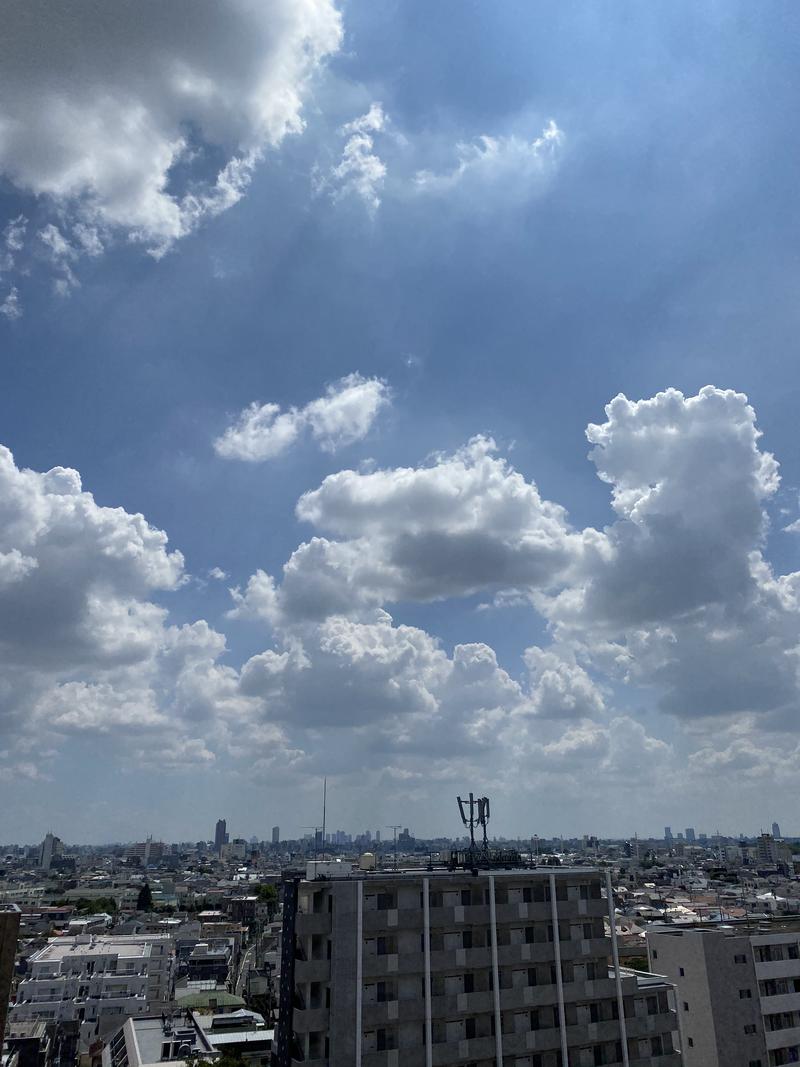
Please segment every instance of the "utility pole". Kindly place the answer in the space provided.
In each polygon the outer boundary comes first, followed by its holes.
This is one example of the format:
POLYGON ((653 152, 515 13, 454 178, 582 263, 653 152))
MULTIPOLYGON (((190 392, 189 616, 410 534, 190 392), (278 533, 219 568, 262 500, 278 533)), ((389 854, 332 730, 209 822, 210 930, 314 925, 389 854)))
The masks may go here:
POLYGON ((393 829, 394 833, 394 870, 397 871, 397 832, 401 827, 401 823, 396 825, 388 825, 387 828, 393 829))

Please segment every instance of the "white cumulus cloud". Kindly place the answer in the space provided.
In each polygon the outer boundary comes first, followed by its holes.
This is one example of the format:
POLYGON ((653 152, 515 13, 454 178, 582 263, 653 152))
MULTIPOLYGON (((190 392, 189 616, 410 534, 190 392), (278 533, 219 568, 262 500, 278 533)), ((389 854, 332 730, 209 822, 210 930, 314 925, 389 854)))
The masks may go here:
POLYGON ((311 79, 325 57, 339 49, 342 22, 332 0, 234 0, 222 6, 212 0, 123 0, 109 7, 85 0, 63 4, 49 0, 29 0, 6 7, 0 50, 0 172, 19 189, 51 198, 79 222, 121 231, 159 255, 206 217, 225 211, 242 196, 260 156, 303 127, 302 109, 311 79))
POLYGON ((380 411, 389 403, 390 393, 386 383, 377 378, 366 378, 355 372, 329 385, 324 395, 299 408, 292 407, 284 411, 276 404, 253 403, 242 411, 235 422, 214 443, 215 453, 224 458, 257 462, 276 457, 285 452, 306 429, 325 452, 331 452, 362 439, 367 435, 380 411))

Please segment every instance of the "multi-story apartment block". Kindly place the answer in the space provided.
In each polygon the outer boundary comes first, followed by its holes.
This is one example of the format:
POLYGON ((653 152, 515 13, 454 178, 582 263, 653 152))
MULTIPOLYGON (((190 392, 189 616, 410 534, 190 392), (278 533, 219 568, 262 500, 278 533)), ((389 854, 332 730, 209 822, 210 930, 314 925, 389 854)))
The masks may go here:
POLYGON ((11 1016, 15 1021, 33 1019, 64 1021, 71 1020, 81 1022, 81 1035, 85 1038, 99 1026, 101 1030, 110 1019, 119 1023, 121 1019, 159 1009, 171 996, 174 954, 172 937, 168 936, 104 936, 83 935, 51 939, 46 946, 30 957, 28 975, 18 984, 16 1002, 11 1008, 11 1016))
POLYGON ((673 1067, 681 1062, 671 1037, 677 1026, 669 1002, 670 987, 663 979, 619 970, 615 941, 605 934, 605 919, 614 905, 606 878, 592 869, 464 869, 391 872, 351 872, 336 864, 309 864, 308 879, 289 881, 284 886, 284 925, 277 1063, 283 1067, 298 1059, 318 1067, 346 1064, 356 1067, 510 1067, 593 1067, 604 1064, 673 1067))
POLYGON ((647 937, 651 966, 668 976, 675 985, 685 1067, 771 1067, 800 1062, 800 921, 776 921, 755 926, 746 924, 697 928, 649 927, 647 937))

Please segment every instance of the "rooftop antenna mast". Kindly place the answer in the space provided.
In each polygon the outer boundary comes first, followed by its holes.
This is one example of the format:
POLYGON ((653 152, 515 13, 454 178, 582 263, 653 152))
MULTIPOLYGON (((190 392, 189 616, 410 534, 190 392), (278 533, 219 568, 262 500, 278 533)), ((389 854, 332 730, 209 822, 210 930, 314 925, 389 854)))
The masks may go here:
POLYGON ((324 777, 323 792, 323 809, 322 832, 322 838, 323 862, 325 858, 326 832, 326 808, 327 786, 327 777, 324 777))
POLYGON ((482 797, 477 800, 478 814, 478 822, 482 829, 483 836, 482 845, 484 853, 488 856, 488 851, 487 824, 490 817, 490 802, 488 797, 482 797))
POLYGON ((470 857, 473 858, 476 852, 475 833, 476 826, 480 826, 482 830, 482 849, 484 856, 488 857, 487 823, 490 816, 490 803, 488 797, 475 798, 471 791, 468 800, 464 800, 459 796, 457 800, 463 824, 469 830, 470 842, 470 857))

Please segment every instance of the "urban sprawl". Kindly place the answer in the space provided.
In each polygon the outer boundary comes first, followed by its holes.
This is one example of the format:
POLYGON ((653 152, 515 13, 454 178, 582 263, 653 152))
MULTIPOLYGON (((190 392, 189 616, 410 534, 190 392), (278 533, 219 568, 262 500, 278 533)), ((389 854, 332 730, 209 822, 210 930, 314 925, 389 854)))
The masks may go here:
POLYGON ((455 839, 419 839, 402 826, 351 833, 314 828, 299 839, 285 840, 276 825, 264 840, 232 837, 221 818, 209 840, 168 844, 157 840, 101 846, 68 845, 50 831, 38 845, 0 845, 0 1029, 4 1067, 143 1067, 155 1064, 231 1067, 456 1067, 679 1067, 765 1067, 800 1062, 800 842, 782 835, 778 825, 749 837, 665 830, 659 839, 498 839, 488 833, 489 803, 458 800, 466 834, 455 839))

